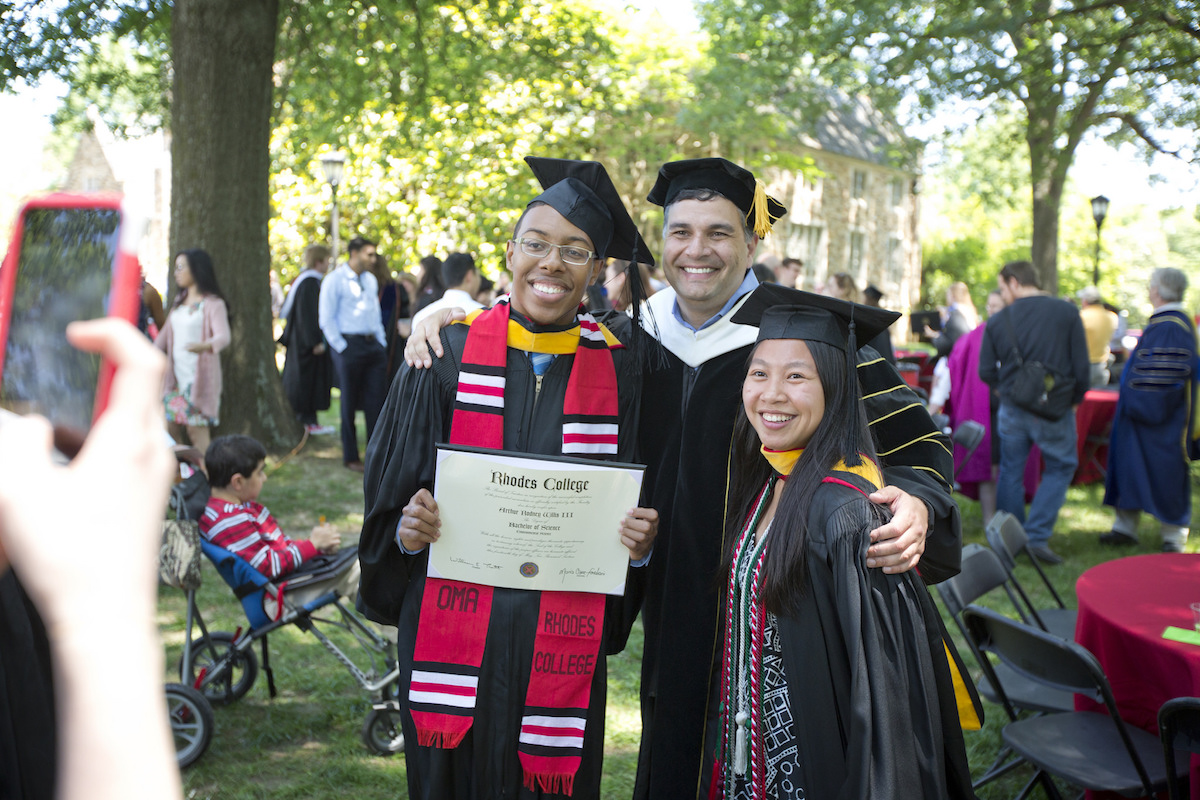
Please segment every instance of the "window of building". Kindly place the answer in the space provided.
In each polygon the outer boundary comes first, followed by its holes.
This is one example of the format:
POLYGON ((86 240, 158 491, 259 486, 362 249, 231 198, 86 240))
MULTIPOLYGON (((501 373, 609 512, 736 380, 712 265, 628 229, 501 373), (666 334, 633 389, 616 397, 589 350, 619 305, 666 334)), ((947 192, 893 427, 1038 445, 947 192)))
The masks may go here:
POLYGON ((904 257, 903 242, 900 237, 893 236, 888 239, 886 271, 886 281, 893 285, 900 285, 904 276, 904 257))
POLYGON ((853 170, 852 181, 852 199, 861 199, 865 198, 867 182, 867 174, 864 170, 853 170))
POLYGON ((789 256, 801 258, 804 265, 802 286, 807 289, 814 289, 816 276, 825 273, 827 260, 826 235, 826 227, 819 225, 792 225, 788 233, 785 251, 789 256))
POLYGON ((897 207, 903 205, 906 193, 904 180, 900 178, 894 178, 891 183, 892 205, 897 207))
POLYGON ((864 273, 865 259, 865 234, 860 231, 851 231, 850 238, 849 257, 847 267, 847 272, 853 276, 861 277, 864 273))

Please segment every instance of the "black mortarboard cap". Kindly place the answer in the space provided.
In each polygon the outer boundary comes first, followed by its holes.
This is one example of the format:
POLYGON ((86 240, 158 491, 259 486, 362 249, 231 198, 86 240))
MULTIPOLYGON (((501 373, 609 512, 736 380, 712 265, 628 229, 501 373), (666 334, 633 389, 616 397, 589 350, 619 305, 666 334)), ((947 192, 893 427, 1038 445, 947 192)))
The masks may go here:
POLYGON ((822 341, 844 350, 853 342, 856 351, 858 341, 869 341, 899 318, 900 313, 772 284, 762 284, 753 291, 731 319, 734 323, 759 326, 758 342, 768 339, 800 339, 808 341, 822 341))
POLYGON ((530 202, 542 202, 553 208, 588 235, 601 258, 609 257, 654 264, 653 258, 603 165, 598 162, 536 157, 524 158, 545 191, 530 202))
POLYGON ((749 226, 760 239, 769 232, 775 221, 787 213, 787 208, 780 202, 766 195, 764 186, 750 171, 724 158, 715 157, 668 162, 661 167, 655 184, 646 199, 650 202, 665 207, 671 204, 680 192, 687 189, 705 189, 718 192, 732 202, 745 216, 749 226))

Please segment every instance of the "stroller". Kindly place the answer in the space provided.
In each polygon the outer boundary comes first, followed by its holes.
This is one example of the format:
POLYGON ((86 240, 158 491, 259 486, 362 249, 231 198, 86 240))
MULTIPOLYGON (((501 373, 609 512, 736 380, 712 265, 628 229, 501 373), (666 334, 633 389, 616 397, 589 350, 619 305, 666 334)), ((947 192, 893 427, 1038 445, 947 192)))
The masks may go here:
POLYGON ((360 733, 366 747, 379 755, 389 756, 404 750, 398 692, 399 671, 392 644, 373 630, 333 588, 357 559, 356 546, 310 560, 276 584, 240 557, 201 538, 196 522, 209 496, 203 473, 197 472, 173 488, 170 503, 177 519, 166 524, 160 568, 165 580, 187 592, 185 645, 179 667, 181 683, 167 685, 168 706, 180 768, 195 762, 204 753, 212 737, 213 717, 211 706, 233 703, 249 692, 261 670, 266 676, 269 695, 273 699, 277 693, 269 658, 268 634, 289 624, 313 635, 349 672, 374 701, 360 733), (209 630, 196 603, 202 551, 241 603, 249 627, 231 632, 209 630), (337 628, 350 634, 364 653, 357 658, 363 669, 327 637, 321 626, 337 628), (166 573, 189 576, 182 580, 167 580, 166 573), (261 664, 253 645, 260 641, 261 664), (195 563, 189 571, 188 559, 195 563), (299 596, 303 602, 289 599, 299 596))

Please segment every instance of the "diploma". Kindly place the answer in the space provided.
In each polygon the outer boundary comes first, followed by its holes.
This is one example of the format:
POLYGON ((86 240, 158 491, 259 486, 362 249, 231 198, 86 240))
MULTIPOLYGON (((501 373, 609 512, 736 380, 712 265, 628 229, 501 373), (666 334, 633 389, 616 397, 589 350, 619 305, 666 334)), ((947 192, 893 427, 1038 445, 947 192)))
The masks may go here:
POLYGON ((442 522, 439 541, 429 547, 429 576, 509 588, 623 594, 630 553, 619 539, 620 522, 630 508, 637 507, 644 470, 643 466, 560 457, 531 456, 503 451, 438 445, 434 495, 442 522))

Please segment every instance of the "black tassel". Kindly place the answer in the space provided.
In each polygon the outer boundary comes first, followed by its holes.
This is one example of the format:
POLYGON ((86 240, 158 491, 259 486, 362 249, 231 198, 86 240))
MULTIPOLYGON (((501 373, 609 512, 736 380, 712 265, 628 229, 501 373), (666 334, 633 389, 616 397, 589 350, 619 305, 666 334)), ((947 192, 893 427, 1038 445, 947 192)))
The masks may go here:
MULTIPOLYGON (((849 393, 856 402, 862 393, 858 391, 857 360, 858 347, 856 335, 856 324, 854 318, 854 306, 850 303, 850 316, 847 335, 847 380, 853 382, 851 386, 855 389, 849 393)), ((848 466, 857 466, 861 464, 861 460, 855 435, 855 426, 851 425, 848 429, 847 439, 844 445, 845 461, 848 466)))

